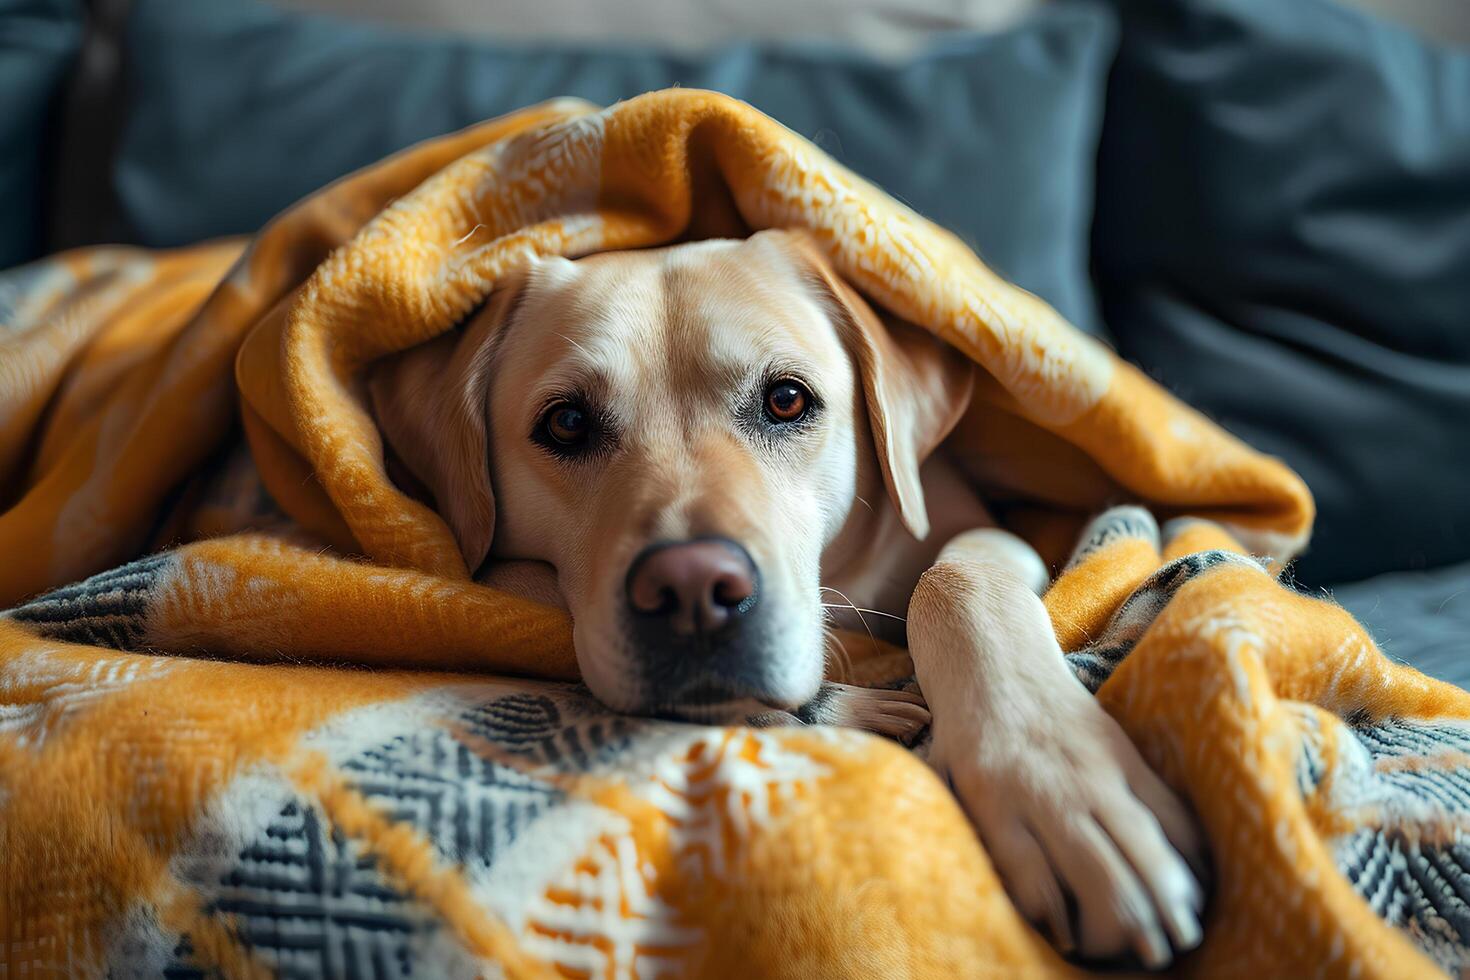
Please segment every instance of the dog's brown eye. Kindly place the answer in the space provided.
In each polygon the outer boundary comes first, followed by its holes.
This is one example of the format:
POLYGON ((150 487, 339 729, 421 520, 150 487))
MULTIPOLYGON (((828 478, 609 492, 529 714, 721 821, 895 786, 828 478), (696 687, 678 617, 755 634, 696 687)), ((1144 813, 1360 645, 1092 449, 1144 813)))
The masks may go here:
POLYGON ((554 441, 562 446, 571 447, 577 446, 585 442, 589 435, 591 427, 590 419, 583 409, 570 403, 562 403, 552 407, 545 417, 545 427, 547 432, 554 441))
POLYGON ((808 411, 810 396, 804 387, 795 381, 781 380, 770 385, 766 392, 765 410, 769 418, 775 423, 790 423, 800 420, 808 411))

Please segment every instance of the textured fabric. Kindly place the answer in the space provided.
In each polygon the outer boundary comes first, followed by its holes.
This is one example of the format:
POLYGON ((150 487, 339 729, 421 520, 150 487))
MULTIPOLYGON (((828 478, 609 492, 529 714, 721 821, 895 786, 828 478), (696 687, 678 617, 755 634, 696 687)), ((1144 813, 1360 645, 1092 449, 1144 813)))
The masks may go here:
MULTIPOLYGON (((0 623, 0 912, 8 968, 83 973, 134 963, 149 971, 332 975, 388 969, 470 976, 495 961, 505 974, 900 975, 1069 971, 1012 910, 961 811, 918 759, 891 743, 826 728, 715 729, 612 718, 572 687, 576 665, 565 615, 474 584, 443 521, 391 485, 359 382, 364 364, 452 328, 531 252, 575 254, 776 227, 804 228, 845 278, 879 304, 948 340, 983 369, 976 396, 951 445, 1019 530, 1072 552, 1078 526, 1113 499, 1132 496, 1172 520, 1162 548, 1149 523, 1120 517, 1095 523, 1045 600, 1075 669, 1163 775, 1191 800, 1212 843, 1217 879, 1205 944, 1184 970, 1295 976, 1333 962, 1367 976, 1406 977, 1466 963, 1461 907, 1422 884, 1453 873, 1467 774, 1456 743, 1470 695, 1388 662, 1342 609, 1284 589, 1234 542, 1282 560, 1306 542, 1312 501, 1292 471, 1225 435, 1031 297, 999 279, 959 243, 748 106, 711 93, 670 89, 599 111, 578 101, 546 104, 417 148, 329 187, 268 225, 255 239, 165 254, 113 249, 80 252, 13 273, 0 449, 0 602, 19 602, 0 623)), ((912 671, 901 651, 877 649, 847 679, 900 685, 912 671)))
MULTIPOLYGON (((179 642, 162 621, 189 576, 235 577, 253 552, 310 569, 316 553, 251 535, 152 557, 23 605, 0 622, 0 762, 4 775, 7 840, 49 842, 8 852, 1 896, 8 966, 187 977, 245 969, 309 978, 379 971, 473 977, 492 959, 511 977, 587 971, 597 975, 952 976, 1072 974, 1016 916, 946 789, 892 744, 836 729, 711 729, 610 715, 575 685, 450 675, 253 666, 38 642, 37 635, 73 643, 179 642), (84 881, 93 900, 78 906, 67 883, 84 881)), ((1458 841, 1470 799, 1470 728, 1462 702, 1411 671, 1388 664, 1345 613, 1277 586, 1255 561, 1227 549, 1168 556, 1193 545, 1179 537, 1166 550, 1123 520, 1086 541, 1049 598, 1054 612, 1154 568, 1116 610, 1093 603, 1095 638, 1068 658, 1166 777, 1192 799, 1213 842, 1217 886, 1205 942, 1180 973, 1294 975, 1323 967, 1383 978, 1433 974, 1410 943, 1451 973, 1470 965, 1470 852, 1458 841), (1336 647, 1336 668, 1309 664, 1303 653, 1336 647)), ((904 684, 907 664, 869 677, 904 684)))
POLYGON ((1298 577, 1314 586, 1470 560, 1470 329, 1470 51, 1439 46, 1330 0, 1177 0, 1115 0, 1124 39, 1110 82, 1100 162, 1094 257, 1105 318, 1122 354, 1251 445, 1281 457, 1305 477, 1320 506, 1319 539, 1298 563, 1298 577))
POLYGON ((81 0, 0 0, 0 216, 0 270, 34 258, 40 250, 42 203, 49 188, 44 178, 44 156, 50 140, 50 119, 60 99, 63 82, 81 47, 84 17, 81 0))
POLYGON ((962 236, 1000 273, 1046 299, 1077 325, 1095 332, 1100 327, 1087 269, 1094 167, 1104 79, 1114 40, 1110 16, 1094 6, 1062 6, 997 35, 959 35, 895 65, 838 49, 741 44, 706 54, 677 56, 640 48, 495 45, 485 41, 395 33, 376 27, 287 13, 250 0, 137 0, 123 51, 129 71, 126 126, 113 175, 124 222, 124 241, 169 248, 223 235, 252 232, 280 210, 328 181, 416 142, 550 97, 575 96, 603 104, 672 85, 718 90, 750 102, 912 206, 962 236))

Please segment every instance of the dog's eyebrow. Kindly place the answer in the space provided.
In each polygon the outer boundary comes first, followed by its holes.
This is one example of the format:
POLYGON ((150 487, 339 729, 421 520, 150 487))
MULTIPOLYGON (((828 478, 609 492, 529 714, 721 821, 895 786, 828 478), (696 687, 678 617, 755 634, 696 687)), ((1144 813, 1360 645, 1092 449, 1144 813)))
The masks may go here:
POLYGON ((761 365, 758 373, 761 380, 771 380, 783 377, 792 377, 805 382, 811 382, 812 368, 810 359, 783 352, 778 352, 765 360, 761 365))
POLYGON ((539 410, 556 400, 577 397, 593 402, 606 402, 612 389, 612 382, 606 373, 595 368, 583 369, 573 366, 557 365, 543 375, 532 390, 529 405, 539 410))

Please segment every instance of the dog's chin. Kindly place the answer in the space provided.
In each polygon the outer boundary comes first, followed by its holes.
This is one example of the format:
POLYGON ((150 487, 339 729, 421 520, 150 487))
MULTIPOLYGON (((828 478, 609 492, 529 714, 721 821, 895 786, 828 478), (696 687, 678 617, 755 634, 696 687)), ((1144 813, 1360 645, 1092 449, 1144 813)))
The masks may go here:
MULTIPOLYGON (((587 620, 573 621, 578 643, 577 655, 584 683, 605 706, 622 713, 710 724, 778 724, 815 697, 823 680, 823 661, 818 644, 810 652, 791 642, 776 647, 766 641, 745 648, 732 644, 722 650, 657 650, 631 637, 609 645, 606 631, 593 630, 587 620)), ((783 630, 788 638, 799 631, 783 630)))
POLYGON ((744 725, 758 720, 763 724, 770 724, 774 718, 788 718, 793 722, 797 721, 794 709, 773 705, 755 698, 739 698, 725 701, 668 705, 653 712, 656 716, 673 720, 708 725, 744 725))
MULTIPOLYGON (((789 698, 738 690, 712 680, 708 682, 696 682, 677 692, 646 691, 642 698, 628 699, 625 695, 620 711, 641 716, 710 725, 732 725, 755 724, 762 726, 796 721, 795 712, 812 698, 789 698)), ((592 692, 607 704, 606 700, 594 688, 592 692)))
POLYGON ((584 678, 593 695, 609 708, 627 714, 708 725, 755 725, 759 727, 797 723, 796 712, 815 696, 820 685, 820 676, 808 695, 803 691, 778 692, 751 691, 733 687, 716 679, 697 680, 676 691, 661 691, 627 683, 627 677, 620 677, 612 685, 594 683, 584 670, 584 678))

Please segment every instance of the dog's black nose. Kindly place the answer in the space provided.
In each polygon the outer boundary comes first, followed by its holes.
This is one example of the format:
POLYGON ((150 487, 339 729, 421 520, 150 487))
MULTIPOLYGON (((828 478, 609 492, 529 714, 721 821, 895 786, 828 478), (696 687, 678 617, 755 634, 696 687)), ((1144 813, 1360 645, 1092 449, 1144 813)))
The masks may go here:
POLYGON ((722 538, 707 538, 654 545, 644 550, 631 565, 625 585, 629 605, 638 616, 664 620, 674 634, 685 637, 716 633, 731 625, 754 607, 757 597, 757 571, 748 553, 736 542, 722 538))

